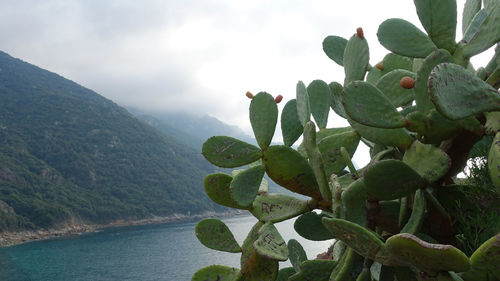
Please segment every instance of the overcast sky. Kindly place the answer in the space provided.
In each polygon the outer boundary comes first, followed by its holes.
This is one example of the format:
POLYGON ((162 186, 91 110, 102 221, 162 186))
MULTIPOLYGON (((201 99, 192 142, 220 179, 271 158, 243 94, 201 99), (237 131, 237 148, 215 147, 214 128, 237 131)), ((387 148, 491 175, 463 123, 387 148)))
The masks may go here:
MULTIPOLYGON (((376 36, 377 26, 387 18, 398 17, 408 20, 421 27, 412 0, 356 0, 342 1, 332 0, 274 1, 254 0, 250 1, 226 0, 113 0, 72 0, 16 1, 0 0, 0 49, 16 57, 59 74, 97 92, 121 105, 157 111, 184 111, 199 114, 208 114, 230 124, 237 125, 250 134, 251 128, 248 119, 249 100, 245 97, 246 91, 257 92, 266 91, 274 95, 284 95, 280 110, 288 99, 295 98, 295 87, 298 80, 308 83, 315 79, 343 82, 343 69, 328 58, 322 51, 322 40, 330 34, 348 38, 361 26, 370 46, 370 63, 375 64, 387 53, 379 44, 376 36)), ((459 17, 465 0, 460 0, 458 5, 459 17)), ((331 121, 342 125, 339 116, 331 121)), ((459 28, 457 36, 459 41, 461 33, 459 28)))

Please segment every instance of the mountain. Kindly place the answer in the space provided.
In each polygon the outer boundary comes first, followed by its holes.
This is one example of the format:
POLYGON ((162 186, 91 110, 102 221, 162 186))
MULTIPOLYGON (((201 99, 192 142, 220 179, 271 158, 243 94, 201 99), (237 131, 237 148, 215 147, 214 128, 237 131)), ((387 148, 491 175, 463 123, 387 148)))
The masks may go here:
POLYGON ((178 142, 132 116, 128 111, 94 92, 56 74, 42 69, 0 52, 0 230, 22 228, 50 227, 59 224, 77 221, 103 223, 118 219, 136 219, 154 216, 163 216, 178 213, 198 213, 222 209, 211 202, 203 191, 203 177, 215 169, 197 151, 178 142))

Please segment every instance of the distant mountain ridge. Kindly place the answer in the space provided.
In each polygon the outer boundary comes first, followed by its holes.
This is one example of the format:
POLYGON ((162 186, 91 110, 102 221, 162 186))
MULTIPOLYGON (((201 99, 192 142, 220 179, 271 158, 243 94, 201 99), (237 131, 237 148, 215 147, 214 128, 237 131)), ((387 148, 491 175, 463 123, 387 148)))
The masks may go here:
POLYGON ((94 92, 58 75, 14 58, 0 50, 0 230, 35 227, 48 227, 70 221, 80 221, 102 223, 118 219, 137 219, 152 216, 162 216, 177 213, 196 213, 223 209, 211 202, 203 191, 202 178, 215 169, 196 151, 144 124, 118 105, 94 92))

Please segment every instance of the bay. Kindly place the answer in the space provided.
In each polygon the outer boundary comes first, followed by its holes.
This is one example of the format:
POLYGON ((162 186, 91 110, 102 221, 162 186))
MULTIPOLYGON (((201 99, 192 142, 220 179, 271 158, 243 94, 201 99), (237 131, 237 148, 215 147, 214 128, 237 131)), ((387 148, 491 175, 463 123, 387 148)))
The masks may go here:
MULTIPOLYGON (((0 249, 0 280, 11 281, 122 280, 191 280, 192 275, 200 268, 213 264, 220 264, 240 268, 239 262, 240 254, 225 253, 206 248, 197 240, 194 230, 196 222, 181 222, 150 225, 107 228, 96 232, 71 237, 37 241, 15 246, 0 249)), ((315 258, 317 254, 325 251, 332 241, 315 242, 306 240, 296 234, 293 229, 293 220, 289 220, 276 225, 285 240, 296 239, 305 247, 309 259, 315 258)), ((223 219, 233 233, 237 241, 241 244, 252 226, 256 223, 256 218, 250 217, 236 217, 223 219)), ((291 264, 287 261, 280 263, 280 267, 287 267, 291 264)))

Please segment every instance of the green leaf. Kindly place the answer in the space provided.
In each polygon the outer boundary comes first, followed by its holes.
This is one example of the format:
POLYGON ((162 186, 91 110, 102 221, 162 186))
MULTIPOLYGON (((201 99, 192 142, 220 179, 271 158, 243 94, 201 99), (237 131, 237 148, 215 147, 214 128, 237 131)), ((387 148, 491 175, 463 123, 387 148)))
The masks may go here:
POLYGON ((403 161, 425 179, 429 182, 433 182, 444 176, 451 166, 451 159, 444 151, 432 145, 426 145, 416 140, 405 153, 403 157, 403 161))
POLYGON ((498 266, 500 263, 500 233, 491 238, 485 242, 474 252, 470 258, 471 264, 471 269, 463 273, 462 277, 468 281, 493 280, 500 280, 500 267, 498 266))
POLYGON ((228 227, 221 221, 217 219, 207 218, 209 219, 204 219, 198 222, 196 226, 195 231, 197 237, 202 244, 209 248, 221 251, 224 251, 232 253, 237 253, 242 251, 228 227))
POLYGON ((337 263, 332 260, 324 260, 318 259, 320 260, 308 260, 303 262, 301 266, 302 270, 289 278, 290 281, 328 281, 330 276, 331 272, 337 263))
POLYGON ((384 243, 375 233, 355 223, 343 219, 327 218, 322 219, 323 224, 332 234, 334 238, 340 240, 346 244, 358 254, 366 258, 371 259, 384 265, 402 265, 393 255, 391 255, 388 251, 384 243))
POLYGON ((211 265, 198 270, 192 277, 191 281, 204 281, 208 280, 229 281, 233 281, 239 273, 239 269, 226 266, 222 265, 211 265))
POLYGON ((202 153, 209 162, 219 167, 228 168, 233 168, 249 164, 259 159, 262 155, 260 149, 252 145, 234 138, 223 136, 215 136, 210 138, 203 144, 202 153))
POLYGON ((303 82, 299 81, 297 84, 296 89, 296 95, 297 111, 298 117, 302 126, 306 126, 305 125, 309 120, 310 122, 311 109, 310 111, 309 96, 307 90, 303 82))
POLYGON ((322 43, 324 52, 327 56, 338 64, 342 66, 343 66, 344 55, 344 51, 348 41, 344 38, 337 36, 327 36, 322 43))
POLYGON ((396 109, 383 93, 370 83, 359 81, 355 81, 347 85, 343 93, 343 102, 346 113, 355 121, 367 126, 390 129, 391 128, 400 128, 405 126, 405 119, 396 109))
POLYGON ((484 51, 488 49, 500 40, 500 1, 496 1, 491 6, 486 8, 487 16, 483 23, 480 26, 476 36, 471 40, 463 46, 462 53, 465 58, 469 58, 484 51))
POLYGON ((463 10, 462 15, 462 34, 466 34, 465 33, 475 15, 480 11, 481 7, 481 0, 466 0, 463 10))
POLYGON ((329 85, 330 91, 332 96, 331 97, 331 103, 330 105, 332 109, 338 115, 344 118, 347 118, 344 109, 342 102, 342 98, 341 94, 343 90, 343 86, 339 83, 335 82, 331 82, 329 85))
POLYGON ((309 100, 311 112, 316 122, 317 126, 321 129, 326 128, 330 106, 331 98, 331 94, 329 86, 324 81, 320 80, 314 80, 308 85, 307 90, 309 96, 309 100))
POLYGON ((392 129, 388 129, 371 127, 363 125, 348 119, 351 126, 364 138, 370 141, 386 146, 396 146, 404 149, 410 146, 413 140, 413 139, 404 128, 392 129))
POLYGON ((417 189, 426 187, 426 181, 415 171, 402 161, 391 159, 380 161, 369 167, 366 170, 364 179, 367 193, 380 200, 392 200, 401 198, 414 193, 417 189))
POLYGON ((253 243, 254 247, 258 253, 262 256, 266 258, 275 260, 284 261, 288 259, 288 249, 286 244, 276 228, 272 223, 266 223, 259 231, 259 236, 257 240, 253 243))
POLYGON ((256 197, 258 193, 260 186, 262 180, 265 172, 264 166, 260 165, 252 167, 237 174, 233 179, 230 185, 231 195, 235 202, 236 202, 242 206, 250 206, 256 197))
POLYGON ((280 185, 292 191, 308 196, 319 199, 321 199, 321 196, 317 182, 311 167, 305 158, 304 158, 295 150, 286 146, 270 146, 264 153, 263 161, 268 175, 271 179, 280 185))
POLYGON ((450 245, 432 244, 426 242, 413 235, 406 233, 400 233, 391 237, 386 241, 386 245, 390 252, 397 257, 426 272, 452 271, 459 272, 467 271, 470 267, 470 262, 467 256, 462 252, 456 248, 450 245))
POLYGON ((405 70, 401 69, 397 69, 390 72, 384 75, 377 81, 376 86, 388 99, 395 107, 400 107, 409 103, 414 100, 414 92, 413 88, 409 89, 403 88, 400 83, 401 79, 405 77, 409 77, 415 80, 416 78, 416 74, 412 72, 405 70))
POLYGON ((493 141, 491 145, 491 146, 488 157, 488 167, 491 179, 498 192, 500 192, 500 132, 497 132, 493 141))
POLYGON ((369 63, 369 51, 368 44, 365 38, 361 38, 355 33, 349 40, 345 48, 344 53, 344 60, 343 58, 345 76, 344 85, 347 85, 349 82, 357 80, 363 80, 369 63))
POLYGON ((294 239, 290 239, 288 243, 289 257, 290 262, 295 270, 295 272, 300 272, 301 270, 301 263, 307 260, 307 256, 305 251, 301 245, 298 241, 294 239))
POLYGON ((332 235, 328 230, 324 228, 321 219, 327 215, 323 214, 318 214, 314 212, 308 212, 298 217, 294 224, 294 228, 297 233, 301 236, 309 240, 316 241, 321 241, 333 239, 332 235))
POLYGON ((450 63, 442 63, 434 68, 429 78, 429 85, 432 101, 435 105, 437 110, 446 117, 453 120, 461 119, 479 113, 487 111, 496 111, 500 110, 500 94, 494 88, 465 69, 458 65, 450 63))
POLYGON ((296 99, 292 99, 287 102, 284 107, 282 111, 281 118, 281 127, 284 143, 287 146, 292 146, 302 134, 303 130, 303 127, 299 119, 297 111, 297 104, 296 99))
POLYGON ((261 221, 266 222, 271 222, 275 223, 280 222, 299 215, 307 211, 308 209, 308 202, 291 196, 280 194, 261 194, 254 200, 251 211, 252 214, 261 221))
POLYGON ((414 1, 420 21, 429 36, 438 48, 441 48, 453 52, 455 48, 455 40, 457 20, 457 7, 456 0, 441 0, 437 1, 429 0, 414 0, 414 1))
POLYGON ((241 209, 250 209, 235 202, 231 196, 230 184, 233 178, 228 175, 220 173, 215 173, 207 176, 204 181, 204 185, 205 191, 211 200, 218 204, 232 208, 241 209))
POLYGON ((437 49, 437 48, 429 37, 415 26, 409 22, 402 19, 394 18, 385 21, 380 25, 377 34, 380 43, 386 48, 394 53, 404 56, 411 57, 424 58, 432 52, 437 49))
POLYGON ((261 92, 254 96, 250 104, 249 117, 254 134, 258 144, 262 149, 266 149, 270 144, 274 134, 276 127, 277 120, 278 116, 278 108, 276 102, 273 97, 269 93, 261 92))
POLYGON ((341 133, 332 135, 322 139, 318 144, 318 148, 321 153, 324 165, 325 165, 325 171, 327 175, 336 174, 340 173, 346 166, 345 162, 341 155, 340 150, 341 147, 345 147, 351 157, 353 156, 359 143, 360 138, 358 134, 354 131, 349 131, 341 133))

